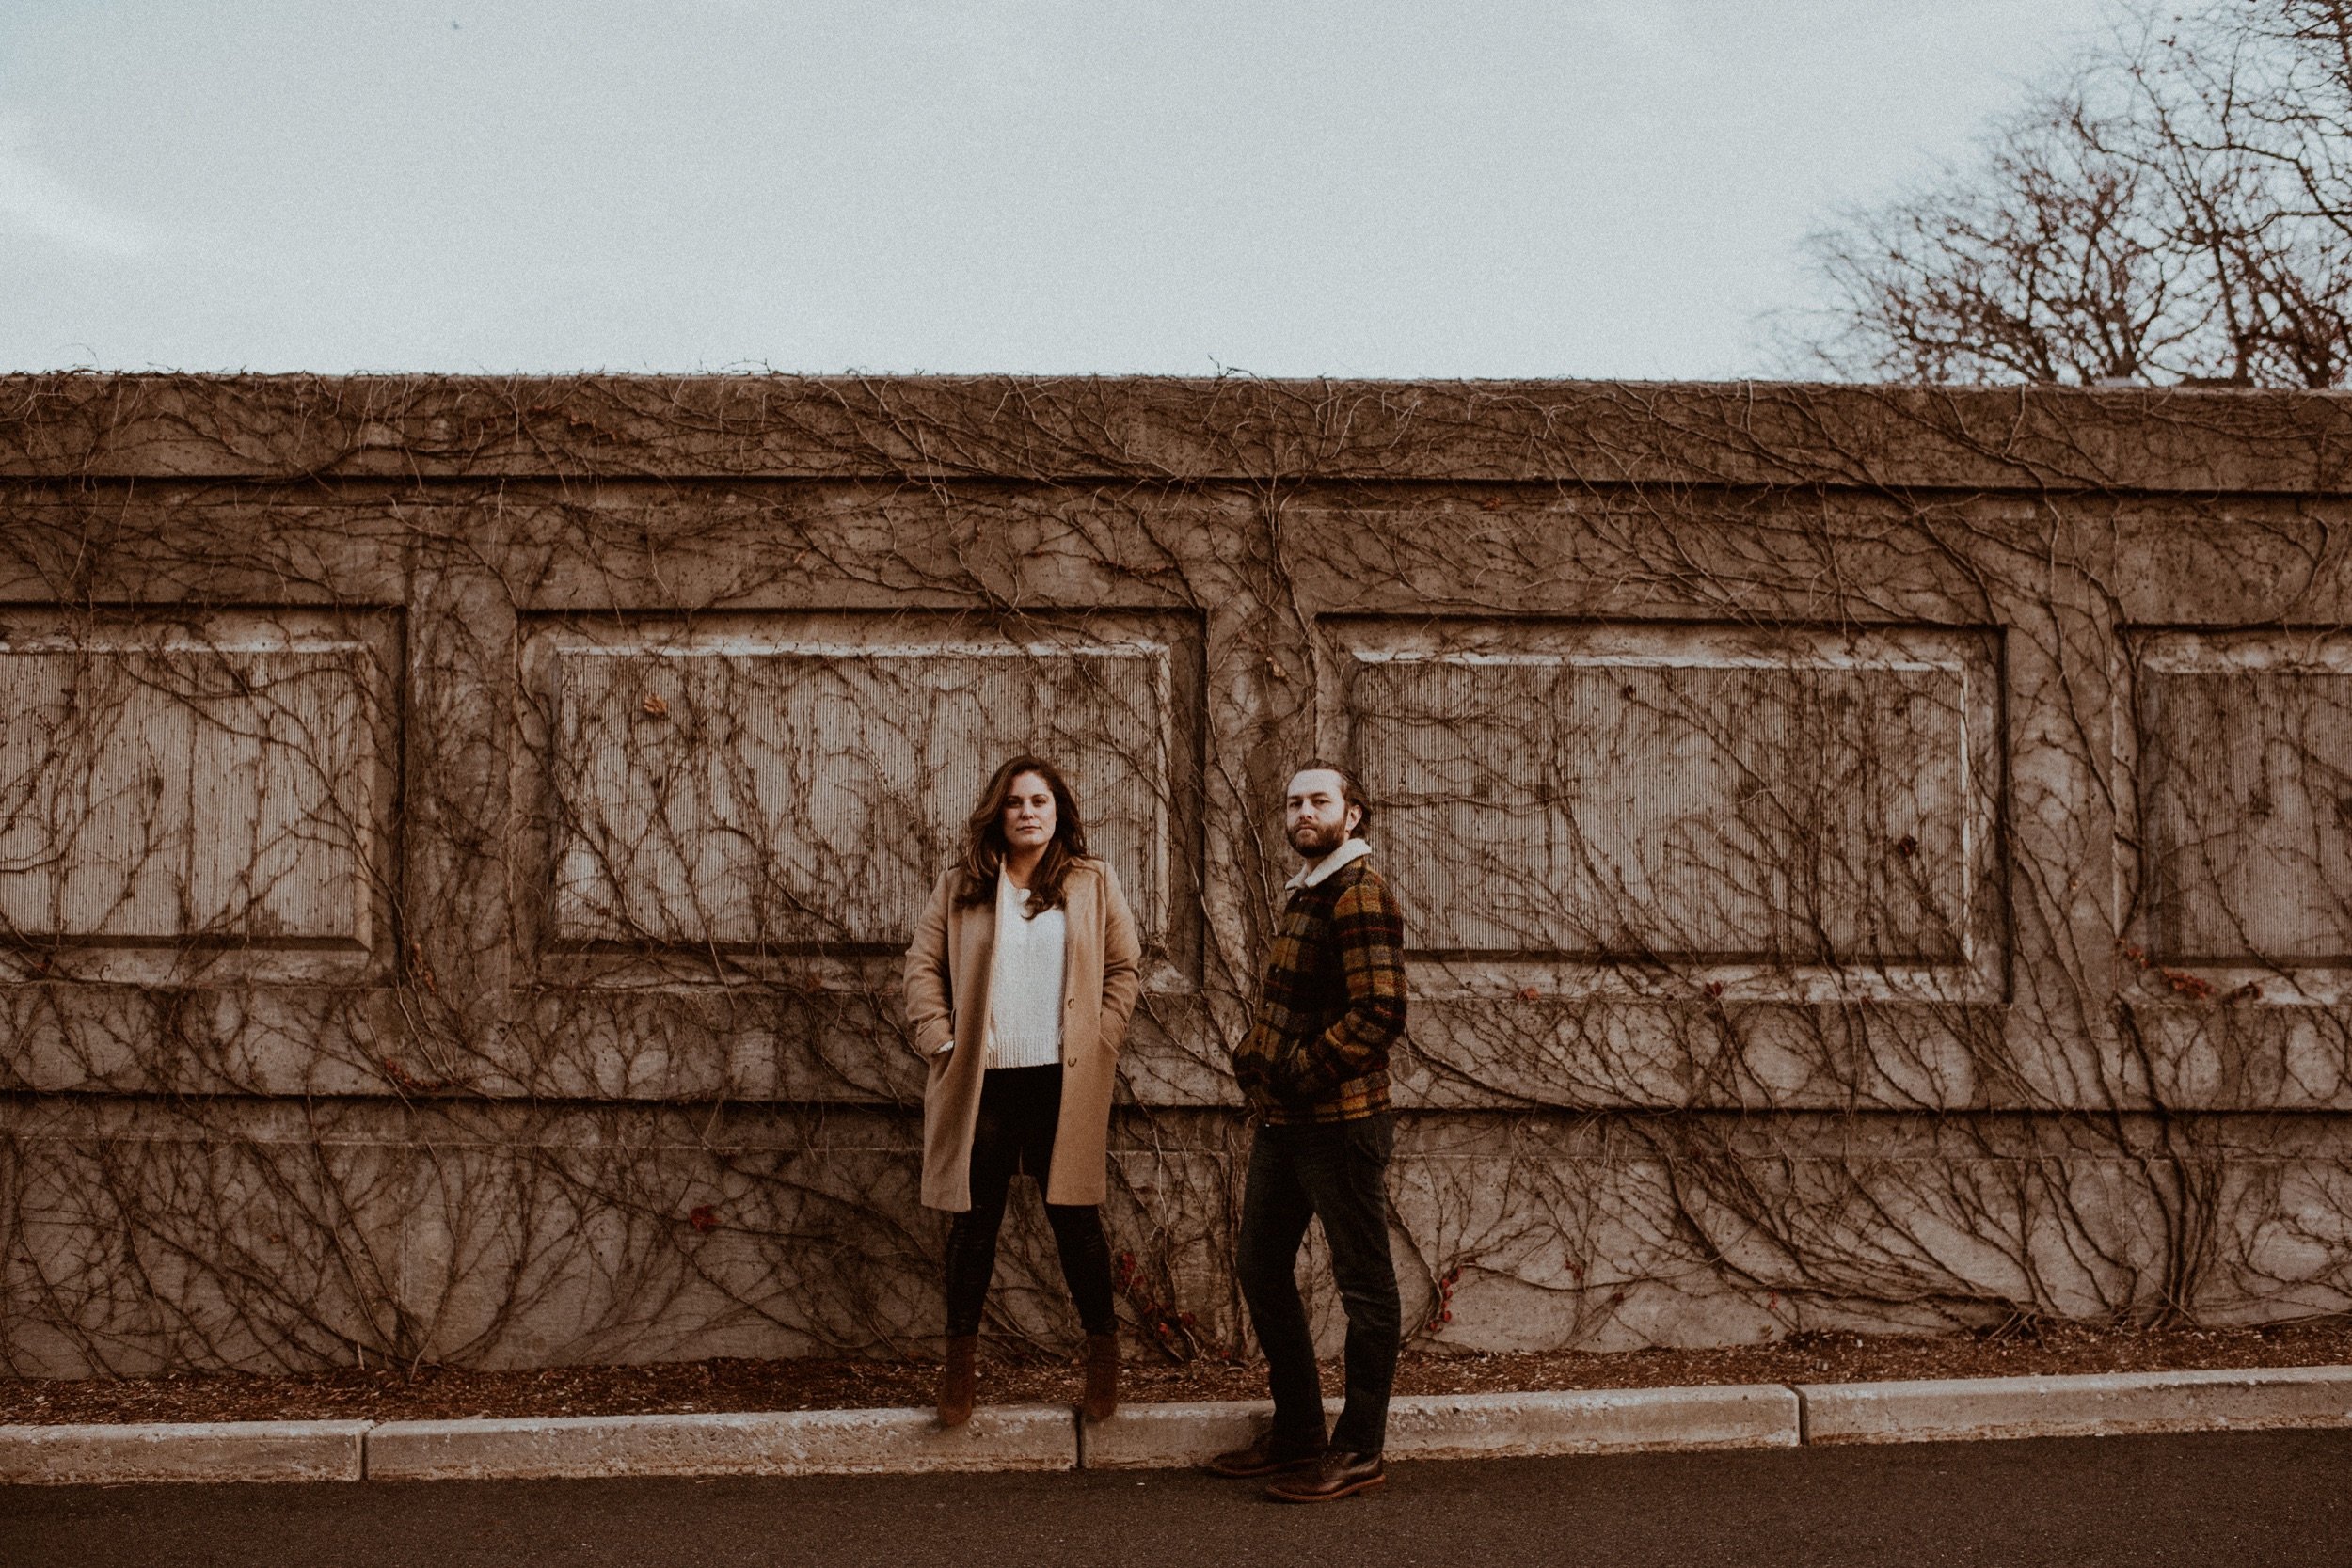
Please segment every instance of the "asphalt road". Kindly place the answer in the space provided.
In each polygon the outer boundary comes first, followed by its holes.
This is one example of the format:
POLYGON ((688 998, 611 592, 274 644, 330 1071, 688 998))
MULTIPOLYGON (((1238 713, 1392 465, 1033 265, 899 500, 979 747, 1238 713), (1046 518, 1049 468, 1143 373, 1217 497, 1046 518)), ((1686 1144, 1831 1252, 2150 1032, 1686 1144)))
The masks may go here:
POLYGON ((199 1564, 300 1564, 307 1568, 467 1568, 473 1564, 887 1564, 894 1568, 1035 1568, 1234 1564, 1571 1568, 1580 1564, 1899 1565, 2352 1565, 2352 1431, 2002 1442, 1397 1465, 1385 1492, 1308 1509, 1260 1502, 1252 1485, 1174 1472, 757 1480, 0 1488, 0 1563, 8 1568, 171 1568, 199 1564))

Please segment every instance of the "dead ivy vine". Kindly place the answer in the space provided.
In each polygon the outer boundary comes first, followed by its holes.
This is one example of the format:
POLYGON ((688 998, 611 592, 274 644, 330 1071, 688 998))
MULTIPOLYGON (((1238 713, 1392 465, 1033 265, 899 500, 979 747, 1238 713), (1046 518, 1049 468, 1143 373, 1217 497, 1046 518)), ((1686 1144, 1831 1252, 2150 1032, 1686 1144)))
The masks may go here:
MULTIPOLYGON (((895 999, 907 923, 987 768, 1016 745, 1061 757, 1143 918, 1150 971, 1119 1112, 1111 1225, 1133 1327, 1174 1357, 1243 1352, 1229 1264, 1245 1138, 1222 1063, 1245 1019, 1286 863, 1269 808, 1300 755, 1345 753, 1368 778, 1418 952, 1393 1218, 1427 1339, 1466 1348, 1728 1342, 1812 1328, 2281 1319, 2344 1309, 2352 1093, 2352 673, 2336 404, 2272 396, 1078 381, 447 381, 51 377, 0 381, 0 1357, 15 1375, 899 1352, 930 1345, 942 1225, 914 1202, 916 1069, 895 999)), ((1073 1333, 1033 1212, 1003 1262, 993 1332, 1047 1350, 1073 1333)))

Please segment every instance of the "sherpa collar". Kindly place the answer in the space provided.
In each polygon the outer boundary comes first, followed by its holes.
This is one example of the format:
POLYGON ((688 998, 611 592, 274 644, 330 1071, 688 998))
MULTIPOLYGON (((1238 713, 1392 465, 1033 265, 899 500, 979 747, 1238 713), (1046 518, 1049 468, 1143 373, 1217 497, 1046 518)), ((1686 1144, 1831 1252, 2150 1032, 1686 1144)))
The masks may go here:
POLYGON ((1371 852, 1371 846, 1361 837, 1351 837, 1323 858, 1305 866, 1285 883, 1286 891, 1314 887, 1338 870, 1371 852))

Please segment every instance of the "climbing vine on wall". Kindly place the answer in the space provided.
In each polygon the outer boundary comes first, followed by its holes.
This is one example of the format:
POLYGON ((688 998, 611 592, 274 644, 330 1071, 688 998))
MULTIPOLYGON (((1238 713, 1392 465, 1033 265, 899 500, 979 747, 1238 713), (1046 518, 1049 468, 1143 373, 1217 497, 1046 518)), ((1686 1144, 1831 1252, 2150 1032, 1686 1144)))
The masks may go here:
MULTIPOLYGON (((0 381, 0 1355, 17 1374, 926 1350, 943 1224, 914 1201, 920 1073, 898 1014, 898 955, 982 779, 1017 747, 1060 759, 1144 928, 1147 992, 1123 1064, 1110 1217, 1130 1327, 1173 1358, 1247 1353, 1229 1265, 1245 1139, 1223 1056, 1243 1027, 1282 879, 1279 788, 1303 756, 1346 756, 1374 793, 1375 852, 1406 904, 1414 976, 1392 1216, 1419 1336, 1461 1348, 1740 1341, 1811 1327, 2294 1318, 2344 1307, 2352 694, 2334 404, 2282 396, 1104 381, 485 381, 57 376, 0 381)), ((991 1333, 1044 1353, 1075 1334, 1035 1213, 1008 1237, 991 1333)))

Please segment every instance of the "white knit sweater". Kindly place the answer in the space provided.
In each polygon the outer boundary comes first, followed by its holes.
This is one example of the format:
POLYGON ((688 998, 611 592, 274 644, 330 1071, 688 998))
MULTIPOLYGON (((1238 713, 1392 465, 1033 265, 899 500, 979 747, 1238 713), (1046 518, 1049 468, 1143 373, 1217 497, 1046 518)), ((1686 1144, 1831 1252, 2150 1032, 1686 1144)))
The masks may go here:
POLYGON ((1028 895, 1007 875, 999 873, 991 990, 991 1013, 985 1066, 1003 1069, 1057 1065, 1061 1061, 1063 986, 1066 961, 1067 920, 1064 910, 1057 907, 1027 919, 1024 913, 1028 895))

